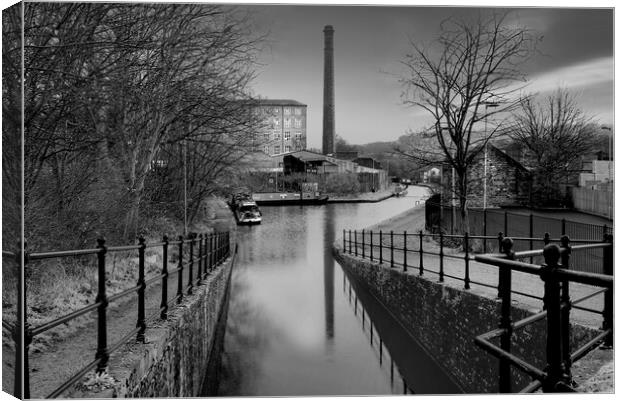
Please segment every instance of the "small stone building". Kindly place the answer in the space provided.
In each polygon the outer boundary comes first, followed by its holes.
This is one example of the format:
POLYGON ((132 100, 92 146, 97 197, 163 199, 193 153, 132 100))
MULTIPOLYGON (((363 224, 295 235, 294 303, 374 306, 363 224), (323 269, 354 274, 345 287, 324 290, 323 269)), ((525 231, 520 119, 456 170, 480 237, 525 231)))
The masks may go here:
MULTIPOLYGON (((469 170, 468 207, 483 207, 485 195, 484 183, 486 179, 486 208, 528 205, 530 201, 531 185, 531 175, 527 168, 504 151, 489 143, 487 147, 486 158, 486 178, 485 175, 485 150, 480 151, 469 170)), ((443 168, 443 183, 448 189, 451 185, 451 168, 445 164, 443 168)))

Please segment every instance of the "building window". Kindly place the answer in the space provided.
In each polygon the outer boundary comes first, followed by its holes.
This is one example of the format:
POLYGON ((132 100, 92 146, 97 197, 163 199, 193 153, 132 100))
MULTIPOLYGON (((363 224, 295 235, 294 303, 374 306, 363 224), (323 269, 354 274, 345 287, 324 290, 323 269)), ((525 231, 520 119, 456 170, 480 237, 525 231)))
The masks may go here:
POLYGON ((263 138, 265 141, 269 141, 270 139, 270 133, 267 132, 263 134, 263 138))
POLYGON ((302 113, 302 109, 298 107, 294 110, 295 115, 301 115, 302 113))
POLYGON ((280 145, 275 145, 274 148, 274 154, 279 154, 280 152, 280 145))
POLYGON ((263 149, 264 153, 269 154, 269 145, 265 145, 263 149))
POLYGON ((291 147, 290 145, 286 145, 285 148, 285 152, 289 152, 291 151, 291 147))
POLYGON ((279 107, 274 107, 273 109, 273 113, 278 114, 280 110, 279 107))
POLYGON ((285 118, 284 121, 284 128, 290 128, 291 126, 291 119, 289 118, 285 118))
POLYGON ((273 126, 275 127, 279 127, 280 123, 280 119, 278 118, 274 118, 273 122, 273 126))
POLYGON ((301 128, 301 123, 302 123, 301 119, 297 119, 297 118, 294 120, 294 124, 295 128, 301 128))
POLYGON ((274 132, 274 140, 280 140, 281 137, 279 132, 274 132))
POLYGON ((298 142, 299 141, 302 139, 302 135, 301 132, 296 132, 295 134, 295 138, 298 142))
POLYGON ((289 131, 285 131, 284 134, 284 140, 288 140, 287 141, 291 139, 291 132, 289 131))
POLYGON ((283 110, 284 114, 286 115, 290 115, 291 113, 291 108, 289 107, 285 107, 283 110))

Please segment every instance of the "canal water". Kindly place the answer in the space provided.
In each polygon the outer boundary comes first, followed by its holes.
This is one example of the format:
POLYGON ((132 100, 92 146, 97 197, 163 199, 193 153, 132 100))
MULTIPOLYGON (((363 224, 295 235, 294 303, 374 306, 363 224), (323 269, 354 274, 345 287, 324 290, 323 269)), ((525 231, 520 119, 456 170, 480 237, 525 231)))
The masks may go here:
POLYGON ((426 188, 409 187, 408 196, 393 198, 378 203, 334 204, 315 206, 262 207, 263 221, 259 226, 240 227, 238 254, 233 273, 218 395, 226 396, 381 395, 411 393, 446 393, 446 381, 428 356, 421 353, 398 361, 403 349, 421 349, 385 312, 376 312, 381 306, 367 294, 358 294, 363 289, 353 286, 340 265, 333 259, 331 249, 333 242, 340 237, 343 229, 361 229, 412 208, 425 197, 426 188), (414 377, 407 377, 413 362, 416 367, 414 377), (382 321, 373 324, 373 315, 382 321), (382 336, 391 339, 384 343, 382 336), (393 359, 390 347, 395 350, 393 359))

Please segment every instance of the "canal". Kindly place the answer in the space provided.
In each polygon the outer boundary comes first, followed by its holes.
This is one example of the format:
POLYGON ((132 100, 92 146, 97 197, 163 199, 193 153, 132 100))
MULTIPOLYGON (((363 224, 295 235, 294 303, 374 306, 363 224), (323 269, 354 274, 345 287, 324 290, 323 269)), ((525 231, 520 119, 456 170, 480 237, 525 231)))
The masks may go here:
POLYGON ((389 199, 379 203, 335 204, 311 206, 262 207, 263 221, 260 226, 240 227, 238 255, 233 273, 218 395, 226 396, 381 395, 411 393, 439 393, 454 392, 454 386, 434 363, 374 299, 350 279, 332 256, 331 247, 343 229, 361 229, 410 209, 425 196, 426 188, 410 187, 406 197, 389 199))

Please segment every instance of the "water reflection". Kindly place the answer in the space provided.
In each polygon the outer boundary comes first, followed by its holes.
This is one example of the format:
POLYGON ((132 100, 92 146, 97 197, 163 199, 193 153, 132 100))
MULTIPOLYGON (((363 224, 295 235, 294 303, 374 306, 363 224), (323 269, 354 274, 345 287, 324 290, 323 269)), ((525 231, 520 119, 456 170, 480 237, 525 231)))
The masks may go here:
POLYGON ((373 224, 409 209, 423 196, 425 191, 409 190, 410 197, 391 199, 377 204, 350 204, 318 206, 263 207, 263 222, 259 226, 241 227, 238 257, 232 279, 232 287, 222 366, 222 380, 218 395, 276 396, 333 395, 374 395, 402 393, 403 389, 394 386, 393 375, 383 369, 385 347, 379 347, 379 359, 376 348, 371 347, 366 334, 360 327, 358 315, 349 305, 347 297, 334 289, 335 283, 345 279, 342 269, 332 258, 331 247, 344 228, 357 229, 373 224))
POLYGON ((334 268, 335 262, 332 256, 331 247, 329 244, 333 244, 335 240, 334 215, 335 208, 329 206, 326 210, 325 226, 324 257, 324 282, 325 304, 325 314, 326 336, 328 340, 333 339, 334 335, 334 268))
POLYGON ((359 282, 344 268, 343 283, 343 292, 347 297, 350 305, 361 323, 361 327, 368 339, 384 372, 389 374, 393 392, 405 394, 457 394, 463 392, 452 378, 424 351, 422 347, 404 327, 400 325, 385 306, 367 290, 365 285, 359 282))

